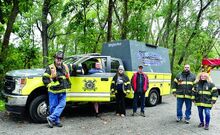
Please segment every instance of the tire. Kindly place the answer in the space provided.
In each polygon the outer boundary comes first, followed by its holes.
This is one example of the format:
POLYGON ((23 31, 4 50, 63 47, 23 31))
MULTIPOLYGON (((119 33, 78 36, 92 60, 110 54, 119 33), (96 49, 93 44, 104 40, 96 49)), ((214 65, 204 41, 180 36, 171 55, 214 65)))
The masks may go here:
POLYGON ((149 94, 149 95, 146 100, 146 101, 147 106, 151 106, 149 107, 156 106, 158 104, 160 97, 158 91, 156 89, 152 89, 149 94))
POLYGON ((44 123, 46 122, 46 118, 48 115, 48 97, 45 95, 40 95, 33 99, 29 107, 29 113, 31 120, 35 123, 44 123))

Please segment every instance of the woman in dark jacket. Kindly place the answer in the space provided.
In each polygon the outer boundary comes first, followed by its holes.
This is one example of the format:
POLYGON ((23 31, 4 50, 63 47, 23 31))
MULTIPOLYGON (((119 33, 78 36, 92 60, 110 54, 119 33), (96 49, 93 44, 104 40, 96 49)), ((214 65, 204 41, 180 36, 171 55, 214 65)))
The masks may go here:
POLYGON ((210 111, 213 105, 216 101, 218 96, 218 92, 217 89, 211 81, 210 77, 209 77, 208 73, 202 72, 197 77, 193 90, 192 100, 198 108, 199 117, 200 119, 200 125, 199 123, 198 127, 204 127, 205 130, 207 130, 209 129, 210 117, 210 111), (203 110, 205 113, 205 124, 204 121, 203 110))
POLYGON ((111 92, 114 93, 115 93, 116 99, 116 115, 118 116, 120 115, 121 117, 125 117, 126 113, 125 106, 125 99, 126 93, 129 93, 130 91, 130 82, 128 76, 124 74, 124 68, 123 66, 119 66, 118 71, 114 77, 113 78, 111 86, 111 92))

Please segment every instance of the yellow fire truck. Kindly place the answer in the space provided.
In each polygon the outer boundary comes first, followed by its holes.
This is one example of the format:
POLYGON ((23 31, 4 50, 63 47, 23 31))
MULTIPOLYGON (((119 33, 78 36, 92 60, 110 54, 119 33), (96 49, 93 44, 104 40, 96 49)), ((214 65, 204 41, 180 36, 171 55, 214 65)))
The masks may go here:
MULTIPOLYGON (((149 76, 149 88, 146 94, 147 99, 146 101, 149 106, 154 106, 162 101, 162 96, 170 94, 171 75, 170 70, 170 65, 168 53, 168 49, 147 44, 132 40, 123 40, 103 44, 102 53, 100 54, 86 54, 67 57, 64 62, 68 65, 71 70, 71 75, 70 79, 72 84, 71 89, 67 93, 67 102, 71 102, 75 103, 82 102, 109 102, 113 100, 115 96, 110 93, 110 87, 112 78, 118 70, 119 65, 123 65, 125 68, 125 73, 131 78, 134 72, 136 72, 139 64, 144 65, 144 72, 149 76), (89 69, 93 68, 96 61, 101 62, 102 69, 106 72, 102 73, 88 74, 89 69)), ((24 69, 22 70, 15 70, 6 73, 4 81, 4 89, 1 91, 6 98, 6 107, 7 111, 20 114, 24 112, 28 113, 31 119, 35 122, 45 122, 48 111, 47 90, 42 81, 42 76, 45 70, 46 69, 24 69)), ((131 99, 133 98, 133 91, 125 96, 131 99)))

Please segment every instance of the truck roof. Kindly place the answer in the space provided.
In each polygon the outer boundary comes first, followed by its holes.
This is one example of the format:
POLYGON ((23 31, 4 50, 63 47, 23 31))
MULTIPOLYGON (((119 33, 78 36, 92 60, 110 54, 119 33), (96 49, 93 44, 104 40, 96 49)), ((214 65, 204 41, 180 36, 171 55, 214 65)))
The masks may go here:
MULTIPOLYGON (((102 57, 105 56, 105 55, 101 55, 100 53, 89 53, 85 54, 82 54, 69 56, 64 59, 75 58, 89 57, 98 56, 102 57)), ((113 57, 110 58, 114 59, 118 59, 119 58, 113 57)), ((110 56, 108 55, 106 55, 106 56, 110 56)))
POLYGON ((140 64, 144 66, 143 70, 145 71, 143 72, 151 72, 166 73, 170 73, 170 63, 169 58, 168 49, 161 47, 148 44, 134 40, 123 40, 119 41, 116 41, 103 44, 102 51, 101 55, 108 55, 113 57, 120 58, 122 61, 126 70, 129 71, 137 71, 140 64))

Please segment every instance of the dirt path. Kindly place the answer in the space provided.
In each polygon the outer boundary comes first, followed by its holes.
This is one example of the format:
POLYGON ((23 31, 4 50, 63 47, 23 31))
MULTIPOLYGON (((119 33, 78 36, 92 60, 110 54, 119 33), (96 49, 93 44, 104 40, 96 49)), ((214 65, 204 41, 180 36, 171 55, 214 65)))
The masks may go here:
POLYGON ((102 105, 102 114, 100 118, 97 118, 92 115, 91 107, 85 106, 78 108, 68 108, 64 114, 62 120, 64 127, 60 128, 56 127, 49 129, 46 124, 39 124, 31 123, 24 118, 20 118, 13 115, 9 115, 5 112, 0 112, 0 135, 35 135, 37 134, 42 135, 46 134, 55 135, 59 135, 63 134, 68 135, 104 135, 102 134, 111 135, 142 135, 146 134, 155 135, 176 135, 178 132, 178 135, 188 135, 186 134, 195 135, 216 135, 220 133, 220 102, 218 101, 211 111, 211 121, 210 130, 206 131, 197 127, 199 120, 197 112, 197 108, 193 105, 192 112, 192 118, 189 125, 184 123, 185 122, 176 123, 175 118, 176 103, 176 99, 172 96, 168 96, 163 98, 163 103, 155 107, 149 107, 145 108, 146 117, 137 116, 135 117, 131 116, 132 112, 131 108, 127 108, 127 115, 124 119, 118 116, 115 116, 113 104, 107 105, 102 105))

